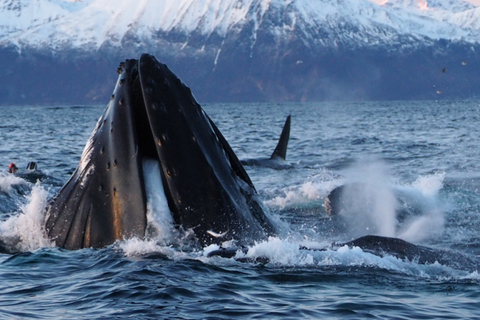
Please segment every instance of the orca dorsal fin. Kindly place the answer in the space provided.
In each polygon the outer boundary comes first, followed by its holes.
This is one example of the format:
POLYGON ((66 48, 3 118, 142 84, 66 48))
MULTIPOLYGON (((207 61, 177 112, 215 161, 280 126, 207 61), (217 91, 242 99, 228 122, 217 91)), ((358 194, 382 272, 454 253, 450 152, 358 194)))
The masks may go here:
POLYGON ((278 143, 270 159, 279 159, 286 160, 286 156, 288 143, 289 142, 290 130, 291 116, 290 114, 287 118, 285 123, 278 143))

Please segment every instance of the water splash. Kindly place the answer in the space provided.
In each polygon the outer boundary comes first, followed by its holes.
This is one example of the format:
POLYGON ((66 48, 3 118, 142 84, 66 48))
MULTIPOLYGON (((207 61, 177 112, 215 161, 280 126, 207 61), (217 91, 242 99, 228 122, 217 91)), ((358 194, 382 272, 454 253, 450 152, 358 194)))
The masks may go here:
POLYGON ((129 239, 117 242, 116 245, 126 256, 139 256, 148 254, 153 253, 157 253, 163 255, 168 258, 173 259, 178 255, 182 253, 170 247, 161 244, 155 239, 151 239, 143 240, 135 237, 129 239))
MULTIPOLYGON (((361 185, 361 188, 354 188, 346 193, 353 199, 349 204, 359 210, 343 218, 352 221, 351 228, 360 228, 351 232, 370 234, 374 231, 385 236, 401 236, 408 238, 421 231, 423 224, 430 223, 429 216, 425 215, 409 220, 399 232, 396 211, 398 207, 398 201, 394 192, 394 188, 385 163, 378 161, 363 162, 359 162, 347 172, 345 179, 326 180, 322 178, 316 181, 312 179, 294 188, 289 187, 283 200, 299 203, 311 201, 317 201, 325 196, 329 187, 336 185, 341 181, 353 185, 361 185), (297 195, 299 199, 289 198, 289 194, 297 195), (352 216, 361 212, 360 216, 352 216)), ((280 237, 271 237, 265 241, 258 242, 244 250, 238 250, 234 259, 249 259, 253 261, 257 258, 266 259, 270 263, 283 266, 304 266, 308 267, 351 266, 368 267, 372 266, 416 276, 427 277, 448 274, 445 266, 421 266, 413 262, 403 261, 391 256, 380 257, 356 248, 343 247, 335 249, 331 248, 329 243, 311 240, 305 245, 305 239, 298 234, 289 234, 288 238, 280 237), (304 250, 306 246, 314 250, 304 250)), ((207 263, 214 263, 215 259, 208 258, 208 253, 221 248, 216 244, 199 250, 181 251, 178 246, 183 241, 176 232, 163 190, 158 164, 154 161, 146 161, 144 165, 145 179, 147 185, 148 217, 150 236, 143 240, 136 238, 120 241, 116 245, 127 256, 141 256, 153 253, 162 255, 169 259, 198 259, 207 263)), ((409 192, 423 197, 428 194, 433 200, 442 187, 443 175, 433 175, 420 178, 412 184, 404 187, 409 192)))
POLYGON ((329 192, 336 187, 344 183, 344 180, 333 175, 329 172, 325 171, 318 175, 313 176, 309 178, 304 182, 300 184, 287 187, 280 190, 264 190, 265 193, 280 193, 279 195, 275 195, 270 199, 266 199, 264 202, 268 207, 279 210, 283 210, 293 208, 299 208, 313 206, 318 207, 322 207, 325 199, 329 192))
POLYGON ((432 197, 436 196, 443 187, 443 183, 445 178, 445 172, 437 172, 431 175, 423 176, 419 176, 416 181, 412 182, 412 187, 421 192, 424 196, 428 197, 432 197))
POLYGON ((14 175, 15 174, 4 173, 0 173, 0 191, 6 193, 11 193, 15 190, 14 187, 16 185, 26 185, 27 183, 26 181, 19 177, 14 175))
POLYGON ((344 207, 349 209, 340 213, 343 217, 348 228, 349 234, 354 237, 370 234, 392 237, 396 236, 396 211, 398 207, 398 202, 394 193, 391 187, 391 180, 385 163, 379 160, 370 160, 364 161, 359 161, 351 168, 346 173, 346 186, 342 196, 344 207))
POLYGON ((26 196, 27 202, 26 204, 21 206, 19 214, 8 219, 0 223, 0 232, 2 236, 2 240, 7 244, 12 245, 14 244, 16 249, 22 251, 32 251, 44 247, 52 247, 53 245, 46 235, 44 228, 44 215, 48 196, 48 192, 38 183, 33 186, 32 193, 26 196))
POLYGON ((398 237, 413 242, 420 242, 433 237, 439 236, 443 233, 445 221, 444 212, 437 198, 439 192, 443 187, 443 183, 445 176, 445 172, 439 172, 434 174, 425 176, 420 176, 412 184, 413 191, 417 193, 416 197, 421 196, 420 201, 417 201, 417 206, 421 207, 422 215, 409 217, 398 232, 398 237))
POLYGON ((342 209, 340 214, 346 227, 346 232, 349 237, 354 238, 371 234, 392 237, 397 237, 412 242, 420 242, 442 234, 445 221, 443 211, 437 199, 438 193, 442 189, 445 173, 437 173, 425 176, 421 176, 415 181, 408 185, 401 185, 395 184, 387 169, 386 164, 382 161, 374 159, 367 159, 367 161, 359 161, 346 171, 345 185, 342 195, 342 209), (400 205, 400 199, 404 202, 400 205))
POLYGON ((342 267, 349 268, 353 267, 368 268, 379 268, 401 274, 429 279, 474 278, 479 278, 477 273, 464 270, 456 270, 448 266, 443 265, 437 262, 430 264, 419 264, 414 261, 405 261, 390 255, 379 256, 365 251, 358 247, 352 247, 344 246, 336 248, 328 246, 322 243, 311 244, 318 248, 313 250, 306 249, 297 242, 287 239, 281 239, 277 237, 271 237, 267 240, 256 243, 248 248, 246 252, 238 250, 234 259, 242 259, 246 258, 253 262, 258 258, 267 258, 269 264, 281 266, 316 268, 342 267))

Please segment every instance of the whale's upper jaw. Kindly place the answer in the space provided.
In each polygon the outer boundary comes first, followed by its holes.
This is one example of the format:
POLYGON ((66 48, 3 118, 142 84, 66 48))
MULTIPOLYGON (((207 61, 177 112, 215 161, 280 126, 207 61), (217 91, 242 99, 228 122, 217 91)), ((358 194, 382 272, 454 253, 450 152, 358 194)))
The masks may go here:
POLYGON ((195 100, 190 91, 167 67, 151 55, 145 54, 138 60, 126 60, 118 70, 120 74, 111 100, 85 148, 78 168, 66 184, 51 201, 47 210, 46 229, 49 236, 58 246, 73 249, 88 247, 103 247, 121 239, 133 237, 144 237, 147 224, 146 211, 146 194, 142 163, 146 158, 158 161, 167 201, 177 227, 193 230, 201 245, 206 245, 219 240, 218 235, 224 240, 235 239, 243 241, 261 239, 274 232, 274 227, 264 212, 252 183, 236 156, 218 129, 195 100))

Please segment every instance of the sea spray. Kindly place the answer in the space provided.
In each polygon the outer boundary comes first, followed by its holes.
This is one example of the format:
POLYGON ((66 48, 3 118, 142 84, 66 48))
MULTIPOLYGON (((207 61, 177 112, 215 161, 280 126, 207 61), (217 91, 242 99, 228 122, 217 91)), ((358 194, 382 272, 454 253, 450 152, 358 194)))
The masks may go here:
MULTIPOLYGON (((279 194, 263 201, 269 207, 275 210, 283 210, 293 208, 301 208, 314 206, 315 207, 322 207, 325 199, 329 192, 331 190, 344 183, 343 179, 337 177, 328 172, 325 172, 320 175, 316 175, 309 178, 304 182, 300 184, 287 187, 279 190, 275 189, 274 192, 279 194)), ((264 189, 263 193, 272 193, 271 189, 267 192, 264 189)))
POLYGON ((422 214, 418 216, 413 216, 408 218, 398 232, 398 237, 408 241, 416 242, 420 242, 429 238, 441 235, 443 233, 445 221, 444 213, 439 204, 437 198, 438 193, 443 187, 443 181, 446 173, 440 172, 434 174, 425 176, 420 176, 412 184, 413 190, 420 194, 422 198, 421 205, 422 214))
POLYGON ((14 188, 12 187, 15 185, 22 185, 27 184, 27 182, 21 178, 12 174, 5 173, 1 173, 0 176, 0 191, 5 193, 9 193, 13 192, 14 188))
POLYGON ((173 259, 178 255, 181 255, 181 253, 173 248, 161 245, 157 240, 153 239, 143 240, 136 237, 121 241, 116 244, 121 251, 127 256, 139 256, 148 254, 153 253, 157 253, 163 255, 168 258, 173 259))
POLYGON ((419 217, 414 217, 406 221, 404 227, 399 230, 398 237, 407 241, 417 243, 432 237, 434 237, 442 234, 444 225, 444 218, 442 212, 439 210, 433 210, 419 217))
POLYGON ((267 258, 270 262, 283 265, 310 265, 314 263, 312 255, 308 252, 300 253, 300 247, 297 243, 287 240, 283 240, 277 237, 269 237, 267 241, 256 242, 254 246, 249 247, 247 252, 238 251, 235 258, 248 258, 252 259, 259 258, 267 258))
POLYGON ((0 230, 3 240, 8 243, 16 242, 15 248, 21 251, 32 251, 44 247, 50 247, 54 244, 47 238, 44 227, 44 217, 46 205, 47 204, 48 192, 37 182, 33 188, 31 194, 27 195, 27 203, 20 208, 21 211, 19 215, 13 216, 5 221, 0 223, 0 230))
MULTIPOLYGON (((352 272, 350 267, 373 267, 378 269, 389 270, 405 275, 414 276, 428 279, 456 275, 465 276, 471 274, 467 271, 455 270, 450 267, 440 264, 437 262, 429 265, 419 264, 414 261, 403 260, 389 254, 378 255, 365 251, 358 247, 350 247, 345 245, 338 247, 327 246, 323 243, 311 243, 311 247, 318 247, 315 249, 306 249, 298 243, 289 239, 283 239, 276 237, 269 237, 268 240, 257 242, 253 245, 248 247, 246 252, 241 250, 237 251, 234 259, 254 261, 262 261, 274 265, 292 267, 310 267, 328 268, 335 267, 335 271, 343 268, 352 272)), ((211 246, 204 250, 213 251, 219 247, 211 246)), ((209 260, 202 259, 205 263, 209 260)), ((209 263, 214 263, 214 260, 209 263)))
POLYGON ((443 182, 445 178, 445 172, 436 172, 436 173, 429 175, 424 176, 420 176, 412 183, 412 187, 421 192, 425 196, 432 197, 436 196, 443 187, 443 182))
POLYGON ((369 234, 373 234, 392 237, 395 236, 396 220, 396 210, 398 206, 398 202, 391 188, 391 178, 389 177, 385 163, 379 160, 373 160, 369 159, 366 161, 359 161, 351 168, 346 173, 346 179, 345 188, 342 195, 343 205, 348 210, 342 210, 341 214, 348 229, 347 231, 351 237, 356 237, 369 234))

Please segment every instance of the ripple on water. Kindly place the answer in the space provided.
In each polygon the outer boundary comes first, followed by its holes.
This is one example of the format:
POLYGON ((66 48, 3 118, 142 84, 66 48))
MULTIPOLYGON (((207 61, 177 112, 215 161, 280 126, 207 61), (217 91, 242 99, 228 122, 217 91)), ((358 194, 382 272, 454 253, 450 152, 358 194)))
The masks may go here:
MULTIPOLYGON (((307 264, 305 255, 297 252, 288 257, 278 255, 273 242, 263 246, 275 261, 265 264, 240 263, 231 259, 207 258, 198 253, 184 252, 171 248, 143 255, 129 256, 117 247, 100 250, 85 249, 73 252, 52 248, 46 248, 14 255, 0 255, 0 317, 41 319, 64 318, 88 319, 137 318, 200 319, 251 318, 312 319, 329 318, 356 319, 360 318, 395 319, 480 318, 479 273, 462 272, 437 265, 423 266, 390 258, 376 259, 351 251, 342 256, 338 251, 329 256, 315 255, 307 264)), ((333 220, 325 216, 321 200, 333 186, 342 182, 346 171, 360 159, 371 159, 372 155, 385 161, 397 186, 411 186, 418 178, 445 171, 445 184, 434 197, 441 202, 445 215, 445 229, 440 239, 431 240, 434 244, 465 251, 478 258, 478 191, 480 187, 478 153, 478 102, 395 102, 280 104, 236 104, 208 105, 206 109, 241 159, 267 157, 272 153, 286 116, 292 114, 292 130, 287 158, 293 166, 287 171, 247 167, 247 171, 272 211, 292 227, 290 236, 301 240, 294 243, 332 241, 344 229, 332 227, 333 220), (282 200, 283 208, 274 207, 282 200)), ((42 184, 52 194, 60 188, 77 166, 84 146, 105 106, 55 106, 48 108, 4 106, 0 110, 0 136, 6 143, 0 147, 0 164, 4 169, 14 160, 21 169, 30 161, 37 161, 39 167, 50 179, 42 184)), ((8 219, 30 191, 32 185, 26 185, 25 190, 0 191, 0 211, 4 213, 2 220, 8 219)))

